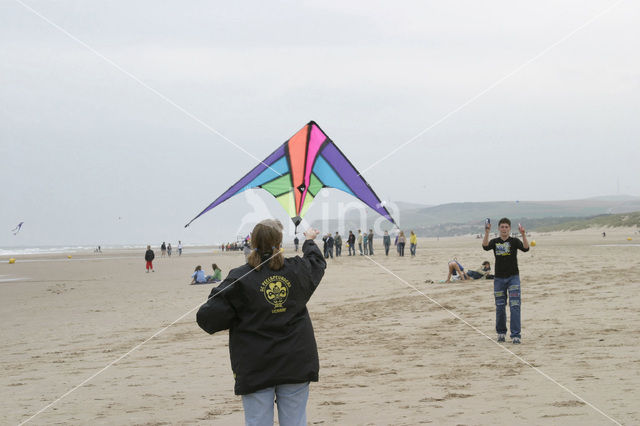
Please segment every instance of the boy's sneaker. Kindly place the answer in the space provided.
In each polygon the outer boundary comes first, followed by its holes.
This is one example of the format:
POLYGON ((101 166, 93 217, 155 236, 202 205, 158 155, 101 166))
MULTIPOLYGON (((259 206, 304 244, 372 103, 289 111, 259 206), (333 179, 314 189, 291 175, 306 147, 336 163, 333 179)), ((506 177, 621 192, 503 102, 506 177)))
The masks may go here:
POLYGON ((518 337, 514 337, 512 341, 513 344, 519 344, 521 343, 521 339, 518 337))
POLYGON ((497 341, 500 342, 505 342, 505 339, 506 335, 501 333, 502 334, 498 334, 497 341))

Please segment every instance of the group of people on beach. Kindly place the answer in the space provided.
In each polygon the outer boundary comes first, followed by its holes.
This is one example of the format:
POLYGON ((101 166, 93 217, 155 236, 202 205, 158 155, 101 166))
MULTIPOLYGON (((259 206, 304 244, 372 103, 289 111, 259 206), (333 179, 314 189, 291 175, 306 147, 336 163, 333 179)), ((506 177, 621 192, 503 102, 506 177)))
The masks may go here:
MULTIPOLYGON (((161 257, 165 257, 166 254, 169 257, 171 257, 173 249, 171 243, 168 243, 168 244, 163 241, 160 247, 161 251, 161 257)), ((179 241, 177 246, 178 252, 178 256, 182 256, 183 247, 181 241, 179 241)))
POLYGON ((221 251, 238 251, 243 250, 244 246, 245 246, 245 242, 244 241, 242 242, 238 242, 222 244, 220 246, 221 251))
MULTIPOLYGON (((309 229, 304 233, 303 256, 284 258, 282 249, 282 225, 278 220, 267 219, 257 224, 251 233, 250 250, 246 264, 232 270, 220 285, 212 289, 207 299, 197 312, 197 322, 202 329, 211 334, 229 329, 229 349, 235 382, 235 393, 242 396, 246 425, 273 424, 274 402, 278 408, 279 425, 305 425, 310 382, 318 381, 319 357, 311 321, 306 305, 321 281, 326 267, 327 248, 323 254, 314 241, 320 233, 317 229, 309 229)), ((497 341, 506 341, 506 304, 510 309, 510 336, 514 345, 521 342, 520 310, 521 306, 517 252, 530 250, 524 227, 518 227, 522 240, 511 235, 511 222, 507 217, 498 221, 499 236, 490 240, 491 223, 487 220, 482 246, 485 251, 493 250, 495 259, 494 289, 497 341)), ((454 259, 449 265, 450 275, 457 274, 463 279, 475 277, 454 259)), ((351 231, 348 238, 349 255, 355 255, 355 237, 351 231)), ((323 238, 325 246, 337 245, 335 237, 327 233, 323 238)), ((477 272, 487 278, 491 269, 487 260, 477 272)), ((364 256, 364 236, 359 231, 358 247, 364 256)), ((367 255, 373 255, 371 240, 367 233, 367 255)))
MULTIPOLYGON (((146 272, 155 272, 153 265, 153 261, 155 258, 155 253, 152 249, 150 245, 147 245, 147 248, 145 252, 146 272)), ((161 253, 161 257, 167 256, 171 258, 172 252, 172 248, 171 243, 167 244, 163 241, 160 247, 161 253)), ((180 240, 177 247, 178 249, 178 255, 181 256, 183 251, 183 246, 180 240)))
MULTIPOLYGON (((375 236, 373 229, 369 229, 368 233, 358 229, 357 237, 352 230, 348 231, 345 244, 348 252, 348 256, 356 256, 356 248, 360 256, 374 256, 374 240, 375 236)), ((335 253, 335 257, 342 257, 343 239, 339 232, 336 231, 334 236, 330 232, 322 236, 323 246, 323 254, 325 258, 333 258, 335 253)), ((404 257, 407 240, 404 231, 398 230, 395 236, 394 244, 398 256, 404 257)), ((411 257, 415 257, 417 248, 417 235, 411 230, 409 240, 411 257)), ((383 239, 383 244, 385 256, 389 255, 391 244, 391 237, 388 231, 384 231, 383 239)), ((295 252, 299 251, 299 240, 297 236, 293 240, 295 252)))

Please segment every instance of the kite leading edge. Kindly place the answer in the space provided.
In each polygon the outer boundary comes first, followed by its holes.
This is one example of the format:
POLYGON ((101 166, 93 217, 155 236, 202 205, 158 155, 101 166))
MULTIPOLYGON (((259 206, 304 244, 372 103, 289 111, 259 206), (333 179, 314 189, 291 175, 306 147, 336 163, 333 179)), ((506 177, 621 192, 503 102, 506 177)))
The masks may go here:
POLYGON ((242 178, 228 189, 188 223, 186 228, 195 220, 231 197, 251 188, 261 188, 273 195, 287 212, 297 228, 321 188, 336 188, 354 196, 394 224, 396 223, 370 186, 333 142, 314 121, 311 121, 242 178))

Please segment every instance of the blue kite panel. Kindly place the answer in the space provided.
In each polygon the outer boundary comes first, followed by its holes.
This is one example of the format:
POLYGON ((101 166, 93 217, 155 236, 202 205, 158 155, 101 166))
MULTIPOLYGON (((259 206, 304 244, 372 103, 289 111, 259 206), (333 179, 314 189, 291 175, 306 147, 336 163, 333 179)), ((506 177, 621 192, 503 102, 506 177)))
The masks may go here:
POLYGON ((321 155, 319 155, 316 160, 315 164, 313 168, 313 172, 324 185, 324 186, 338 189, 343 191, 351 195, 355 195, 353 193, 344 182, 336 173, 333 169, 321 155))
POLYGON ((285 174, 289 172, 289 166, 287 160, 284 156, 275 162, 268 168, 266 169, 250 182, 238 191, 238 193, 248 189, 257 187, 261 185, 285 174))

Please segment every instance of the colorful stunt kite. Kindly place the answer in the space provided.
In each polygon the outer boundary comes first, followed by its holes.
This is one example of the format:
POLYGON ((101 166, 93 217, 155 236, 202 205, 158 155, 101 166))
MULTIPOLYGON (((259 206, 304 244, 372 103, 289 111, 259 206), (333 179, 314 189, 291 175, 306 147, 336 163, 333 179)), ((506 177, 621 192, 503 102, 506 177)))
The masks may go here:
POLYGON ((388 220, 395 224, 394 220, 370 186, 333 142, 320 128, 315 122, 311 121, 242 178, 221 195, 185 226, 189 226, 194 220, 233 196, 248 189, 261 188, 272 194, 289 214, 293 222, 297 227, 320 190, 324 188, 333 188, 341 190, 356 197, 388 220))

